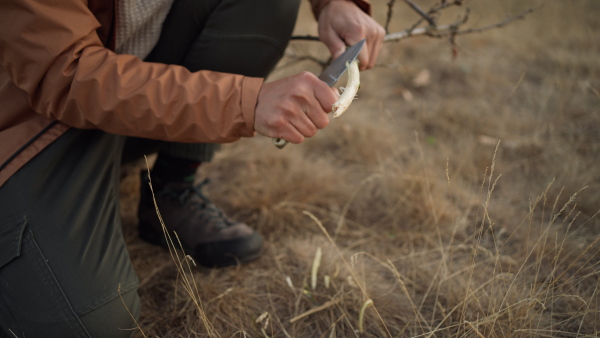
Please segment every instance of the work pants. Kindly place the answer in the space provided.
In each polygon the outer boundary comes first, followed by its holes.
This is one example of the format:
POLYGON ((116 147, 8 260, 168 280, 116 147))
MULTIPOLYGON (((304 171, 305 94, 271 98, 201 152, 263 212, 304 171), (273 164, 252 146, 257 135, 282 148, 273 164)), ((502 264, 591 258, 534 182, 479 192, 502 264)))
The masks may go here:
MULTIPOLYGON (((136 326, 128 311, 136 318, 140 313, 140 302, 137 293, 138 279, 132 266, 122 234, 118 199, 121 159, 125 150, 130 154, 158 149, 171 155, 203 161, 210 160, 215 149, 215 145, 181 144, 133 139, 96 130, 80 130, 72 128, 23 167, 0 188, 0 337, 129 337, 136 326)), ((146 61, 183 65, 193 71, 205 69, 265 78, 283 55, 296 19, 299 0, 176 0, 164 24, 161 38, 146 61)))

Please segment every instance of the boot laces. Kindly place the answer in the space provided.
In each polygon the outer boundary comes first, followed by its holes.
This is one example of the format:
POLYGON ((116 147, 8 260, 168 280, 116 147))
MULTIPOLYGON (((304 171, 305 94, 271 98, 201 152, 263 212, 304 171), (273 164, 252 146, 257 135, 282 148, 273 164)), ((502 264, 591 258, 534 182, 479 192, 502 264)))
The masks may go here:
POLYGON ((161 191, 161 193, 177 200, 179 204, 185 207, 192 207, 200 210, 199 215, 202 220, 205 224, 212 224, 216 230, 221 230, 232 225, 236 224, 226 216, 221 209, 211 202, 209 198, 203 193, 202 188, 208 184, 211 181, 207 178, 197 184, 193 184, 181 190, 177 190, 166 188, 161 191))

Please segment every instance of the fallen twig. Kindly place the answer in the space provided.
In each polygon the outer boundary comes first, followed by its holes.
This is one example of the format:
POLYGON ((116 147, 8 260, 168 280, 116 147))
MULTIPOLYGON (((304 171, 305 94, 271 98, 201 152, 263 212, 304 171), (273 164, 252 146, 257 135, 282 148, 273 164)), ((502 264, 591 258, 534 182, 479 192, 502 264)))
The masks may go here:
POLYGON ((290 318, 290 323, 293 323, 301 319, 310 315, 328 308, 334 305, 335 305, 341 301, 341 299, 336 299, 328 301, 320 306, 317 307, 307 311, 291 319, 290 318))

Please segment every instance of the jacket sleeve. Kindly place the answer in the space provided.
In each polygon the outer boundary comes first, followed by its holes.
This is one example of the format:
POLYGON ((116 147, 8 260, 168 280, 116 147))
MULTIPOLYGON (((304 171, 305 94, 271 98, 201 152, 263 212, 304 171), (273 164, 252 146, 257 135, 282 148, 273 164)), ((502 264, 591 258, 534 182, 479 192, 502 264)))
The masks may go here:
POLYGON ((317 20, 321 11, 326 5, 332 1, 352 1, 367 14, 370 15, 372 14, 371 9, 371 5, 369 0, 311 0, 311 4, 312 12, 317 20))
POLYGON ((103 46, 96 33, 99 24, 88 8, 85 0, 1 0, 0 5, 0 65, 15 85, 26 93, 32 108, 38 113, 77 128, 95 128, 118 134, 182 142, 230 142, 254 133, 254 111, 262 79, 208 71, 190 73, 185 67, 144 62, 133 56, 116 54, 103 46))

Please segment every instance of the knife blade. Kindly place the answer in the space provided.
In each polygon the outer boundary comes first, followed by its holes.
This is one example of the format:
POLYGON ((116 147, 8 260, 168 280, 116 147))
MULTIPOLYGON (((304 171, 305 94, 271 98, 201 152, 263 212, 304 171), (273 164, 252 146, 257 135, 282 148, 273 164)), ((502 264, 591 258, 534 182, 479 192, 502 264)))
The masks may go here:
MULTIPOLYGON (((364 39, 346 49, 346 51, 339 56, 339 57, 332 61, 330 65, 318 76, 319 79, 326 83, 329 87, 333 86, 342 75, 346 72, 347 68, 346 62, 350 61, 354 61, 359 54, 363 47, 365 43, 366 39, 364 39)), ((281 149, 287 145, 287 141, 281 138, 273 138, 273 142, 275 146, 281 149)))

